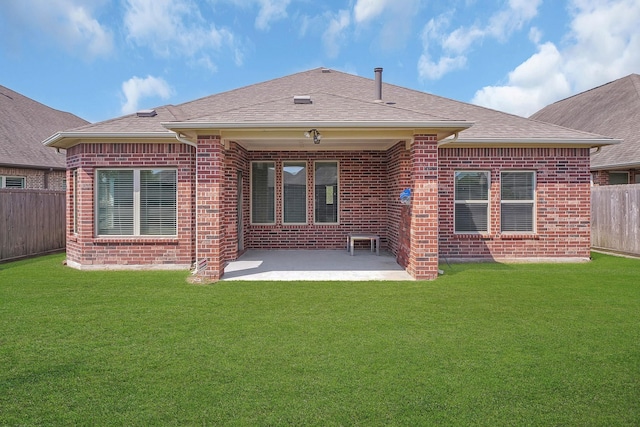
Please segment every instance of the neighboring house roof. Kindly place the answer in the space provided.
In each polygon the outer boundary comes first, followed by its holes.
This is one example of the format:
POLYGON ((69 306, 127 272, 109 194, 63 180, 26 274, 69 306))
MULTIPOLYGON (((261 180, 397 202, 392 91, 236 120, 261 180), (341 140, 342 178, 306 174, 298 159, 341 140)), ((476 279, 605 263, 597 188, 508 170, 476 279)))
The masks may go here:
POLYGON ((64 155, 42 145, 42 140, 53 133, 85 125, 87 121, 69 113, 56 110, 24 96, 5 87, 0 85, 0 166, 66 169, 66 160, 64 155))
POLYGON ((394 129, 394 133, 388 133, 388 142, 418 130, 434 132, 441 138, 455 134, 459 138, 446 141, 455 145, 492 143, 497 144, 523 143, 545 145, 562 143, 587 146, 595 146, 618 142, 612 139, 589 133, 560 127, 386 83, 382 87, 382 100, 377 100, 374 80, 323 68, 318 68, 307 71, 217 94, 175 106, 171 105, 156 108, 154 117, 139 117, 135 114, 85 126, 74 130, 53 135, 44 144, 65 148, 92 137, 97 140, 111 137, 170 138, 177 133, 193 139, 196 134, 208 129, 225 131, 226 138, 240 141, 255 149, 261 142, 301 138, 300 129, 317 128, 323 133, 323 147, 327 140, 354 137, 367 129, 374 130, 359 142, 365 144, 376 137, 384 140, 382 129, 394 129), (294 104, 295 96, 310 96, 311 104, 294 104), (273 129, 271 137, 265 133, 265 129, 273 129), (296 131, 286 134, 286 129, 296 131))
POLYGON ((591 169, 612 169, 630 167, 640 167, 640 75, 632 74, 625 77, 554 103, 535 113, 531 118, 538 120, 585 131, 606 135, 623 140, 621 144, 602 148, 601 152, 591 155, 591 169))

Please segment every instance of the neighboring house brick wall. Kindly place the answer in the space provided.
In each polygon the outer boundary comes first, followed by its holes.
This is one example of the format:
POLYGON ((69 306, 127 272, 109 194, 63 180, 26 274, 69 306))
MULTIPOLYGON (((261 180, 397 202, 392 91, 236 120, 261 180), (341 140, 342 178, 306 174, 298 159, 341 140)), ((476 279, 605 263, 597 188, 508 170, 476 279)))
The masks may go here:
POLYGON ((69 190, 67 194, 67 263, 78 268, 111 268, 139 266, 164 266, 168 268, 188 268, 194 259, 193 234, 194 191, 193 148, 183 144, 149 144, 81 144, 69 149, 67 158, 69 190), (94 212, 95 168, 135 168, 162 168, 173 167, 177 168, 178 204, 177 227, 178 236, 136 237, 95 237, 95 217, 94 212), (77 234, 73 234, 73 170, 78 170, 78 199, 81 203, 77 234))
POLYGON ((65 181, 66 173, 62 170, 52 170, 23 168, 18 168, 0 167, 0 176, 17 176, 26 178, 25 183, 27 189, 44 189, 61 191, 65 190, 65 181))
POLYGON ((494 259, 498 260, 536 258, 588 258, 590 254, 590 195, 589 150, 585 148, 457 148, 451 149, 441 148, 440 153, 439 174, 440 196, 439 202, 440 230, 440 255, 448 260, 463 259, 494 259), (458 170, 486 170, 491 172, 490 215, 490 233, 486 235, 462 235, 454 233, 454 173, 458 170), (536 233, 517 235, 500 233, 500 172, 505 170, 536 170, 536 233))

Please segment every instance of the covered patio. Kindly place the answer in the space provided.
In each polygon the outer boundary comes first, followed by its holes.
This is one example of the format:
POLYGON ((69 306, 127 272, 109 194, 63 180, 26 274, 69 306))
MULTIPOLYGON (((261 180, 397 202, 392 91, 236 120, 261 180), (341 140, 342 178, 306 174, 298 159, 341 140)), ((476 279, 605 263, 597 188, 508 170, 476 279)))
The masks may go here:
POLYGON ((345 250, 248 250, 236 260, 228 263, 224 270, 224 275, 221 280, 230 281, 235 280, 268 281, 272 280, 283 281, 397 281, 411 281, 416 280, 398 264, 394 255, 386 251, 381 251, 379 256, 365 249, 359 249, 352 256, 345 250))

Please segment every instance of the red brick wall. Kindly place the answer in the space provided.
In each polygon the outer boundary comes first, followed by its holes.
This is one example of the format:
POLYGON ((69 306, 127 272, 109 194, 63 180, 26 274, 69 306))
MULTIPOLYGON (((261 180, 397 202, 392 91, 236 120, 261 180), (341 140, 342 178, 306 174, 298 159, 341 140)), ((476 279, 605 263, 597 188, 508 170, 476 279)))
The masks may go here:
POLYGON ((388 242, 387 247, 389 251, 396 255, 397 262, 402 266, 406 268, 408 264, 410 247, 410 206, 401 204, 399 198, 403 190, 412 188, 411 165, 411 152, 407 150, 405 142, 400 142, 387 151, 387 176, 388 198, 387 238, 388 242))
POLYGON ((429 280, 437 278, 438 272, 438 224, 439 220, 438 211, 438 149, 436 136, 428 135, 415 135, 411 151, 413 184, 412 192, 409 263, 406 270, 417 279, 429 280))
MULTIPOLYGON (((346 152, 342 151, 312 152, 265 152, 248 152, 248 161, 276 161, 276 225, 248 225, 245 244, 247 249, 336 249, 345 248, 346 234, 352 231, 368 232, 380 234, 383 248, 387 246, 387 224, 389 195, 387 189, 386 151, 346 152), (307 161, 307 196, 310 201, 307 208, 307 224, 303 225, 282 224, 282 202, 281 198, 282 178, 282 161, 307 161), (314 224, 313 199, 313 162, 319 160, 333 160, 338 162, 339 172, 338 196, 339 224, 314 224)), ((245 217, 250 218, 249 204, 247 199, 245 217)), ((247 168, 245 175, 248 182, 250 173, 247 168)))
POLYGON ((590 181, 588 149, 554 148, 440 148, 439 153, 439 198, 440 232, 439 236, 440 255, 448 260, 469 259, 563 258, 588 258, 590 250, 590 181), (490 232, 487 236, 455 234, 453 229, 454 175, 455 170, 490 170, 491 187, 490 206, 490 232), (500 172, 504 170, 536 170, 536 233, 518 235, 500 234, 500 172))
POLYGON ((67 180, 68 184, 67 201, 67 263, 80 268, 144 265, 160 267, 181 266, 190 266, 194 258, 193 235, 194 190, 193 177, 194 149, 183 144, 81 144, 67 150, 67 180), (95 237, 94 198, 94 186, 95 168, 116 168, 145 167, 178 168, 178 235, 174 237, 95 237), (78 234, 73 234, 73 169, 78 171, 78 193, 79 204, 78 234))

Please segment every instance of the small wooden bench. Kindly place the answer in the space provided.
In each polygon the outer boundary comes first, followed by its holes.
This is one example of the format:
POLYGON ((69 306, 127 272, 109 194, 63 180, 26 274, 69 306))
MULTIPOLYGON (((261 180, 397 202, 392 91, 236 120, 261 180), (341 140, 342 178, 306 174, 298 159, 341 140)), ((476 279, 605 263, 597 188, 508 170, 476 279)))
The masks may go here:
POLYGON ((373 252, 375 246, 376 255, 379 255, 380 243, 380 238, 378 235, 371 233, 349 233, 347 236, 347 251, 350 251, 351 256, 355 255, 354 254, 354 245, 355 241, 362 240, 370 240, 371 252, 373 252))

